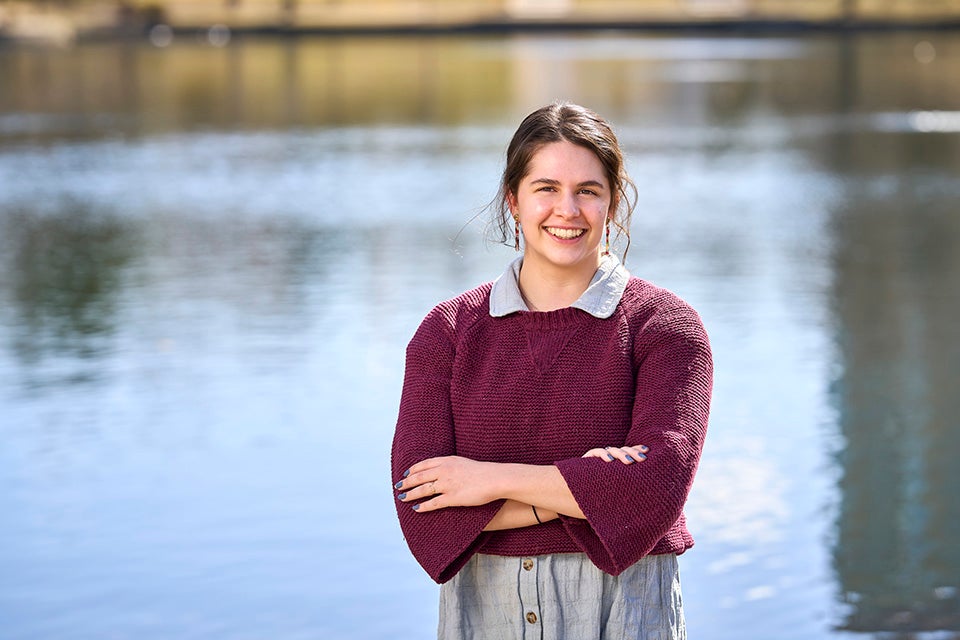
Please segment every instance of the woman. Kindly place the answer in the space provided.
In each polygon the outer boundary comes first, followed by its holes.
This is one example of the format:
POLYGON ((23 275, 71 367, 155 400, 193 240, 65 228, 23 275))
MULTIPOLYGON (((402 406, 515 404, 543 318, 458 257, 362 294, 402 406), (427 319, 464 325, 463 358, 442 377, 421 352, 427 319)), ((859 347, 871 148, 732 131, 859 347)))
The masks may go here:
POLYGON ((413 554, 432 578, 441 584, 440 638, 685 638, 676 556, 693 545, 682 512, 698 463, 707 424, 712 381, 712 361, 707 337, 697 313, 674 294, 631 276, 609 250, 610 226, 627 233, 632 206, 622 153, 611 127, 595 113, 574 104, 553 104, 528 115, 510 142, 498 200, 500 229, 513 228, 517 250, 523 237, 523 253, 500 278, 439 305, 428 314, 408 346, 404 384, 391 457, 400 524, 413 554))

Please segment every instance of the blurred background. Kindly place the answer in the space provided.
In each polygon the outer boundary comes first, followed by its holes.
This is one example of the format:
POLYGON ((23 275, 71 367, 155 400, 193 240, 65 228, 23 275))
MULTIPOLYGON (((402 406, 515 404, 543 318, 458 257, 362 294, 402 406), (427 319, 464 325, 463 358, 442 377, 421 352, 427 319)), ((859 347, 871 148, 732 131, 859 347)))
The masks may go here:
POLYGON ((711 335, 717 371, 710 434, 687 514, 698 545, 680 559, 690 638, 704 639, 960 639, 960 392, 960 30, 960 2, 739 0, 410 2, 225 0, 152 2, 0 2, 0 639, 370 639, 435 637, 437 588, 410 557, 396 522, 387 463, 407 341, 432 305, 498 275, 515 253, 486 239, 484 206, 494 197, 506 143, 524 114, 559 98, 586 104, 614 123, 640 193, 627 264, 632 273, 678 292, 699 310, 711 335))

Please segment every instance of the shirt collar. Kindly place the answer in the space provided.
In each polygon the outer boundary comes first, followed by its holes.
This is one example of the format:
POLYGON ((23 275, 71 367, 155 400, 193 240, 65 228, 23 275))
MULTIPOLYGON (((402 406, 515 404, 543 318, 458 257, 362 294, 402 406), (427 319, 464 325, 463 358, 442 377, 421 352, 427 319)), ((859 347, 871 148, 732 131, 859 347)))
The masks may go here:
MULTIPOLYGON (((609 254, 602 257, 598 268, 586 290, 571 306, 582 310, 599 319, 609 318, 614 312, 626 287, 630 274, 615 255, 609 254)), ((520 256, 511 262, 501 276, 493 283, 490 295, 489 312, 492 317, 502 317, 516 312, 529 310, 520 292, 518 280, 523 258, 520 256)))

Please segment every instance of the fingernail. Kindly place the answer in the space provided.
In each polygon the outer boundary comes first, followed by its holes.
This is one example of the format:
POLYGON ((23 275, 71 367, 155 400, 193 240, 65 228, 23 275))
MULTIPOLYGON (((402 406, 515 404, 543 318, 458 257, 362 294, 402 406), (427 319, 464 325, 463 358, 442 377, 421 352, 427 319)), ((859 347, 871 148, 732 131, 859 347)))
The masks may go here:
POLYGON ((614 459, 612 455, 608 454, 606 454, 606 459, 609 461, 613 461, 614 459))
POLYGON ((410 473, 410 471, 409 469, 405 471, 402 476, 404 478, 408 477, 410 473))
POLYGON ((412 504, 412 508, 415 512, 416 511, 418 510, 420 505, 418 504, 414 504, 413 506, 412 504))
POLYGON ((394 485, 395 489, 400 489, 402 486, 402 480, 401 480, 394 485))
POLYGON ((639 454, 639 460, 641 460, 642 461, 646 459, 646 456, 642 454, 639 454))
POLYGON ((640 446, 639 449, 644 452, 648 452, 649 451, 649 447, 647 446, 640 446))
POLYGON ((632 458, 628 453, 625 457, 628 462, 634 462, 634 458, 632 458))
POLYGON ((398 495, 398 500, 404 500, 406 496, 406 493, 402 493, 398 495))

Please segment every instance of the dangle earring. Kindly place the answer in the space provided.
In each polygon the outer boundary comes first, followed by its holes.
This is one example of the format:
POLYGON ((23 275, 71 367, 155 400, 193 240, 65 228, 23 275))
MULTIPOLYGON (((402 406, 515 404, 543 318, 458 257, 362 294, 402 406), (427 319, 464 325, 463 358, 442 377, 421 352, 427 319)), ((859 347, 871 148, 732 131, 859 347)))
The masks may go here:
POLYGON ((514 216, 515 224, 515 251, 520 252, 520 230, 519 215, 515 214, 514 216))
POLYGON ((602 255, 606 256, 610 255, 610 222, 609 217, 606 222, 605 237, 605 249, 602 255))

